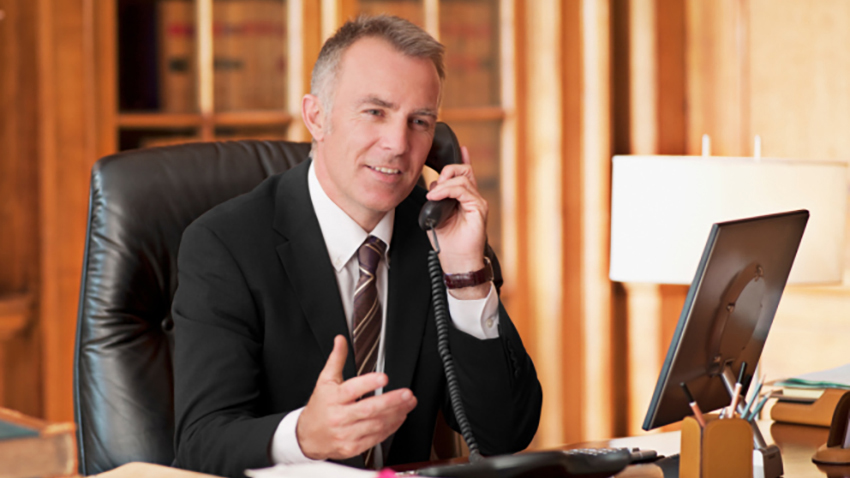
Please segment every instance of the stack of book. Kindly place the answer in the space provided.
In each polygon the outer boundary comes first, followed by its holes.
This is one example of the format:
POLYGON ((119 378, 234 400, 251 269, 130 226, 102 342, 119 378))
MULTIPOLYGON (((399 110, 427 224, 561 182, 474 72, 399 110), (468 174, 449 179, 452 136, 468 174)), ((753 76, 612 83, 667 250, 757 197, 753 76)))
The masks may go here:
POLYGON ((850 390, 850 364, 832 369, 810 373, 777 382, 773 385, 780 388, 774 392, 772 396, 777 398, 777 402, 771 410, 771 418, 775 421, 829 427, 836 406, 842 395, 850 390))
POLYGON ((0 408, 0 475, 4 478, 15 478, 76 475, 77 470, 77 453, 75 427, 73 423, 50 424, 11 410, 0 408))

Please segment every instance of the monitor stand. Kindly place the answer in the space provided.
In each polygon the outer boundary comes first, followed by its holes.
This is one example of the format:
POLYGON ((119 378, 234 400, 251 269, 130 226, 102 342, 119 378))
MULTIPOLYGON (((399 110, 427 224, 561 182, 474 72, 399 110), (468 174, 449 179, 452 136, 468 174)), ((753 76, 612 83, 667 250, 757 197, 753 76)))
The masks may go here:
MULTIPOLYGON (((753 478, 780 478, 783 474, 783 465, 780 450, 776 445, 768 445, 754 419, 750 424, 753 430, 754 443, 753 462, 753 478)), ((724 368, 721 377, 731 399, 734 393, 736 379, 730 365, 728 363, 724 368)), ((738 413, 741 414, 744 410, 744 405, 739 402, 737 408, 738 413)))

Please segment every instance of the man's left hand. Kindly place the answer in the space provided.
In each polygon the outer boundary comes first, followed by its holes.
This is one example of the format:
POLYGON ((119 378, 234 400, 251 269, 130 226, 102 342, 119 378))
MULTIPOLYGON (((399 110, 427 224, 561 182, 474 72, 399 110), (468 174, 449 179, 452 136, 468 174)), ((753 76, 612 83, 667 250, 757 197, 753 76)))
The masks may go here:
MULTIPOLYGON (((462 273, 476 271, 484 267, 484 251, 486 240, 486 224, 488 212, 488 204, 479 192, 470 161, 469 153, 466 147, 461 147, 463 164, 451 164, 444 167, 438 179, 432 183, 426 199, 434 201, 452 197, 459 202, 458 210, 436 230, 441 251, 439 255, 442 268, 445 273, 462 273)), ((478 299, 486 297, 490 290, 490 282, 473 287, 449 290, 451 294, 458 299, 478 299)), ((430 232, 428 236, 433 245, 433 239, 430 232)))

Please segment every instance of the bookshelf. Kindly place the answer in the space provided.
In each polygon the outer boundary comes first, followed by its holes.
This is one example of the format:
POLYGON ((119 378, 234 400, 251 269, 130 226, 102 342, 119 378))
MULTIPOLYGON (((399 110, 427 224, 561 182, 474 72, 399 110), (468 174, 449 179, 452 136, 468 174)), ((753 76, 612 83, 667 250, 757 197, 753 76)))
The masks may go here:
POLYGON ((328 35, 348 18, 360 14, 386 13, 403 17, 423 27, 446 45, 447 76, 440 118, 453 126, 462 144, 469 146, 481 190, 490 205, 489 238, 496 251, 502 253, 502 195, 505 164, 512 165, 513 129, 511 125, 513 72, 505 72, 513 63, 502 46, 512 44, 512 22, 504 10, 513 7, 505 0, 202 0, 98 0, 101 34, 107 44, 100 47, 105 83, 114 85, 103 90, 101 105, 106 150, 115 151, 188 142, 254 138, 309 140, 300 122, 300 98, 309 88, 310 69, 322 42, 316 31, 328 35))

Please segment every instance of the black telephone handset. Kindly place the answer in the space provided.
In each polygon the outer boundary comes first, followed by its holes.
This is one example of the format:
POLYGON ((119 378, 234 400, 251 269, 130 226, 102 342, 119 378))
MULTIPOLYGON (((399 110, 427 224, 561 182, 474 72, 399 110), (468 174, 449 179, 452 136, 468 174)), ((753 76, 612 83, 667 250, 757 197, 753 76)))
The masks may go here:
MULTIPOLYGON (((436 126, 432 146, 425 163, 439 174, 446 164, 461 164, 462 160, 459 142, 453 132, 446 123, 438 122, 436 126)), ((458 206, 457 200, 450 198, 437 201, 428 201, 423 207, 419 216, 419 226, 424 230, 435 229, 439 226, 454 213, 458 206)))

